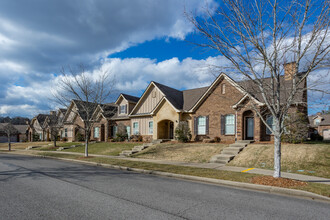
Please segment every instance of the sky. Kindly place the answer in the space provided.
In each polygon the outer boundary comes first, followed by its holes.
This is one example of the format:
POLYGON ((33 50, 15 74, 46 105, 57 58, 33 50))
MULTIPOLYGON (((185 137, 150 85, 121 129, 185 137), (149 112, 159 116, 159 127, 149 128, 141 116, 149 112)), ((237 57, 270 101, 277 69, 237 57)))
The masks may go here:
MULTIPOLYGON (((214 74, 208 67, 212 65, 225 65, 229 63, 225 58, 214 51, 202 49, 190 43, 200 39, 196 34, 193 26, 184 15, 185 10, 202 17, 205 13, 203 9, 207 3, 211 8, 218 5, 212 0, 111 0, 28 0, 0 0, 0 116, 23 116, 31 118, 39 113, 45 113, 58 106, 50 101, 51 93, 60 74, 61 68, 81 64, 88 66, 92 70, 101 67, 107 67, 116 81, 116 86, 113 99, 121 92, 133 95, 140 96, 151 81, 156 81, 178 89, 188 89, 210 85, 215 78, 214 74)), ((311 113, 320 109, 312 109, 311 113)))

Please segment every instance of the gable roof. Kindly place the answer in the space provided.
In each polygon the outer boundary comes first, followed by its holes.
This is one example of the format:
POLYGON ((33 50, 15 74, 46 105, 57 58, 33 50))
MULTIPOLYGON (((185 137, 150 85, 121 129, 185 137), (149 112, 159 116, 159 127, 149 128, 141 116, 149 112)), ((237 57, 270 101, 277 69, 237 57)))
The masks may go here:
POLYGON ((169 102, 178 110, 182 110, 183 108, 183 92, 167 86, 153 81, 153 82, 156 86, 164 95, 169 102))
POLYGON ((31 126, 32 126, 34 121, 37 120, 40 126, 43 126, 44 122, 48 115, 49 116, 48 114, 47 114, 38 114, 38 115, 34 117, 31 121, 31 126))
POLYGON ((121 98, 125 99, 129 102, 132 103, 136 103, 138 102, 140 98, 135 96, 130 95, 122 93, 121 93, 114 104, 118 104, 118 103, 120 99, 121 98))
POLYGON ((138 97, 126 94, 122 94, 124 93, 120 94, 128 101, 130 102, 137 103, 138 102, 140 98, 138 97))

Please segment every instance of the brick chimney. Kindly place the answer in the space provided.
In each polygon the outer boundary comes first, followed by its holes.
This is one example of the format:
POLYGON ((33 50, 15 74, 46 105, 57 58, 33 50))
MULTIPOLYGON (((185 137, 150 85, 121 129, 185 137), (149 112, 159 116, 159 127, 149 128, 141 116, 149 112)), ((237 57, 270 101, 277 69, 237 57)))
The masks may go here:
POLYGON ((285 80, 292 80, 292 78, 295 73, 296 66, 296 62, 294 62, 296 61, 284 64, 284 76, 285 80))

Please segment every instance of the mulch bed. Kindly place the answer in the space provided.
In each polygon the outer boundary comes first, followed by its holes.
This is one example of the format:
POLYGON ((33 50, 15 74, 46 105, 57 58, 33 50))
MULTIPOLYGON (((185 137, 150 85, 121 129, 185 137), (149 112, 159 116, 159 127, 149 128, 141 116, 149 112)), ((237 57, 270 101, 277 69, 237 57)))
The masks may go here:
POLYGON ((252 178, 252 183, 256 184, 267 185, 272 186, 290 188, 288 187, 305 186, 308 184, 306 182, 285 178, 275 178, 271 176, 258 176, 252 178))

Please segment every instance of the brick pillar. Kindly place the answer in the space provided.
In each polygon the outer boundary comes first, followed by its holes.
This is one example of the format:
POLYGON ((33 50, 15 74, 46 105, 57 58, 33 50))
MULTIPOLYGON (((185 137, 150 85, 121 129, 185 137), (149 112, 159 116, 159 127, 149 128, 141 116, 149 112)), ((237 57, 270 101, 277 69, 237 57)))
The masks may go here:
POLYGON ((105 124, 105 129, 104 127, 105 131, 104 130, 105 134, 105 142, 108 142, 109 135, 108 137, 109 133, 109 121, 107 120, 105 124))
POLYGON ((262 124, 260 117, 258 117, 255 113, 255 120, 254 135, 254 139, 257 143, 258 142, 261 140, 261 122, 262 124))

